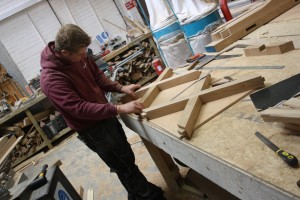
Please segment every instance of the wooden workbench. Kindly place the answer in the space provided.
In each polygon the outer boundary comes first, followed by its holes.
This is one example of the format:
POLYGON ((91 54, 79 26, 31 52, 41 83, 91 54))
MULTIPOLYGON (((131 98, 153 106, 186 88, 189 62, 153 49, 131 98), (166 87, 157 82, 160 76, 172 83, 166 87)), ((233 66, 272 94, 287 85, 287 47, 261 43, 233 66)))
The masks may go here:
MULTIPOLYGON (((295 184, 300 178, 300 168, 296 169, 289 167, 254 135, 257 130, 269 138, 280 147, 300 158, 300 136, 290 130, 282 128, 278 123, 271 123, 263 122, 249 97, 249 95, 199 128, 195 130, 191 140, 181 139, 177 131, 177 122, 182 111, 148 121, 142 121, 133 115, 123 115, 122 118, 127 126, 140 135, 146 143, 146 146, 170 188, 176 190, 180 188, 173 176, 174 172, 170 168, 170 159, 166 159, 166 155, 177 158, 197 172, 239 198, 245 200, 276 199, 280 200, 291 199, 300 199, 300 188, 295 184), (155 147, 159 147, 162 151, 155 147)), ((234 44, 246 44, 253 45, 274 43, 293 40, 296 50, 280 55, 253 57, 240 57, 213 61, 205 66, 251 66, 284 65, 284 69, 262 70, 215 70, 211 72, 212 77, 219 77, 230 76, 235 79, 241 76, 253 73, 263 76, 265 80, 265 85, 269 86, 294 75, 300 73, 300 4, 240 40, 234 44)), ((173 91, 163 90, 152 104, 165 101, 165 97, 173 91)), ((243 49, 232 49, 228 54, 243 53, 243 49)), ((173 88, 174 92, 179 90, 173 88)))

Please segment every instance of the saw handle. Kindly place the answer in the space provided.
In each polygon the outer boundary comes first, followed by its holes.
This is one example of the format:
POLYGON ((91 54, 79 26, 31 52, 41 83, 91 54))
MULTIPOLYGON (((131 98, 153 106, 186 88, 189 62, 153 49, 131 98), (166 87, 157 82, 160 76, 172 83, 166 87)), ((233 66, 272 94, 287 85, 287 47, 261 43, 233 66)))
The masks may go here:
POLYGON ((280 157, 281 157, 284 162, 285 162, 290 166, 294 168, 298 168, 299 164, 298 166, 298 159, 293 155, 281 149, 280 149, 276 151, 276 154, 280 157))

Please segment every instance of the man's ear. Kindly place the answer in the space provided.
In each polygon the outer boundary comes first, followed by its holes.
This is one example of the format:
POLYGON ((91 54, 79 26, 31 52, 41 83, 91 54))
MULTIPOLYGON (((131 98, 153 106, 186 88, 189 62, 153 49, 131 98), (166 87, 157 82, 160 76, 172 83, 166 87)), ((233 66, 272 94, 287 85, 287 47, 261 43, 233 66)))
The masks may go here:
POLYGON ((61 54, 64 56, 69 56, 71 54, 69 52, 65 50, 61 50, 61 54))

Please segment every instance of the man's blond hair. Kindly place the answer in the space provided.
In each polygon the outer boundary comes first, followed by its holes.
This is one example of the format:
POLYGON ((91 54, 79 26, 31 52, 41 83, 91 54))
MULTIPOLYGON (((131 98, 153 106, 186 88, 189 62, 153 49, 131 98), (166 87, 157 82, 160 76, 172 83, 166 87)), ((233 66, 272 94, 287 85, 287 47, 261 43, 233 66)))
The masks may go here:
POLYGON ((78 52, 79 49, 83 47, 87 47, 91 42, 91 38, 82 29, 76 25, 72 24, 68 24, 61 27, 56 35, 55 42, 55 50, 59 51, 66 50, 72 52, 78 52))

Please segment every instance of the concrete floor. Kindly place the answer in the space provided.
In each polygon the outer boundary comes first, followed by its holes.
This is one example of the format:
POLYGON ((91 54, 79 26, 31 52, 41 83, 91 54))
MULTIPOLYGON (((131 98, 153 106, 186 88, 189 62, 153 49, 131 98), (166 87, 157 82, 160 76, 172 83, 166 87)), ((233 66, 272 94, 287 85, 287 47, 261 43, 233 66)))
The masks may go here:
MULTIPOLYGON (((117 178, 116 174, 109 172, 109 168, 105 164, 98 156, 98 155, 85 146, 76 136, 78 134, 74 134, 63 141, 52 150, 47 152, 39 161, 35 166, 31 165, 23 170, 23 171, 27 177, 32 177, 37 175, 37 172, 41 170, 43 165, 48 163, 49 167, 59 159, 63 164, 60 168, 78 192, 81 185, 84 189, 84 199, 86 199, 87 189, 94 189, 94 200, 127 200, 127 193, 126 191, 117 178)), ((169 192, 165 182, 145 147, 137 134, 128 129, 124 124, 123 126, 136 157, 136 163, 149 181, 161 187, 165 192, 165 196, 170 200, 176 199, 181 200, 190 200, 203 199, 184 192, 175 196, 176 198, 169 192)), ((189 169, 180 167, 181 173, 184 175, 189 169)))

